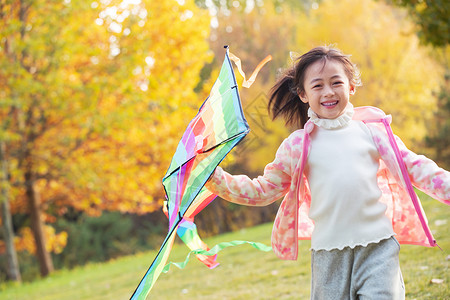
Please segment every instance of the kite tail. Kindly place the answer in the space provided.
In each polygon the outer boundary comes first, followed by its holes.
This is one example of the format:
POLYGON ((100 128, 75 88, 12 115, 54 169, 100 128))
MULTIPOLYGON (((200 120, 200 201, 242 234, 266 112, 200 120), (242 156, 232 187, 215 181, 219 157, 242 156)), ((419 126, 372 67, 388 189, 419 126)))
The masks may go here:
MULTIPOLYGON (((177 233, 181 240, 192 250, 202 249, 206 251, 210 250, 208 246, 203 242, 198 234, 197 228, 194 222, 194 218, 185 216, 180 222, 178 226, 177 233)), ((196 257, 209 268, 212 269, 220 265, 216 261, 217 255, 212 256, 208 256, 201 254, 197 254, 196 257)), ((167 202, 165 200, 163 207, 163 211, 168 218, 167 202)), ((208 201, 202 201, 200 205, 205 206, 216 197, 213 195, 215 197, 209 197, 212 200, 208 201)), ((202 197, 206 199, 207 197, 202 197)))
MULTIPOLYGON (((192 222, 184 219, 180 223, 179 227, 177 231, 178 235, 185 244, 193 251, 199 250, 200 249, 206 251, 210 250, 206 244, 202 241, 198 234, 196 225, 192 222)), ((218 266, 220 263, 216 262, 217 254, 211 255, 206 255, 202 253, 196 253, 196 257, 209 268, 212 269, 218 266)))
POLYGON ((170 270, 170 266, 173 265, 181 269, 185 268, 190 258, 191 254, 211 256, 216 255, 221 251, 226 248, 246 244, 248 244, 260 251, 268 252, 272 250, 271 247, 261 243, 248 241, 235 240, 235 241, 219 243, 209 250, 199 249, 193 250, 189 252, 185 260, 185 261, 179 263, 173 262, 169 262, 164 268, 162 272, 166 273, 170 270))

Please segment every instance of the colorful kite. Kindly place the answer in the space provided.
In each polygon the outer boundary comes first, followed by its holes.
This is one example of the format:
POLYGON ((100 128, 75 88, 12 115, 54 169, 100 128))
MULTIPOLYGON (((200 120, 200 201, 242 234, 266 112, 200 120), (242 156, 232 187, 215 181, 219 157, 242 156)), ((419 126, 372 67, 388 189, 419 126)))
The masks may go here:
MULTIPOLYGON (((230 58, 234 60, 244 78, 239 59, 230 53, 227 48, 225 58, 219 75, 211 90, 209 97, 203 103, 194 119, 189 124, 179 143, 169 168, 163 179, 163 185, 166 193, 165 212, 169 220, 169 231, 156 257, 130 299, 145 299, 159 276, 169 265, 165 268, 166 263, 177 232, 180 237, 206 266, 213 268, 217 266, 215 253, 228 245, 216 247, 208 252, 208 248, 199 237, 194 222, 194 216, 209 204, 216 196, 207 190, 204 185, 219 164, 225 157, 245 136, 249 131, 249 127, 243 113, 237 85, 230 58)), ((255 70, 249 80, 244 80, 243 86, 250 86, 259 70, 272 57, 268 56, 255 70)), ((256 248, 264 248, 256 243, 238 241, 234 244, 250 243, 256 248)))

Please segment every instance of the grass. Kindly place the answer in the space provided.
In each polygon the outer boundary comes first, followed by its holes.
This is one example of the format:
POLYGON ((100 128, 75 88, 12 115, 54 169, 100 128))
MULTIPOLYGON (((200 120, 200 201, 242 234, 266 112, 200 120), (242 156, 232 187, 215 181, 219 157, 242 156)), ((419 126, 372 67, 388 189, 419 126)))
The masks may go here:
MULTIPOLYGON (((219 255, 220 266, 210 271, 193 257, 185 269, 180 270, 172 266, 169 273, 161 275, 148 298, 153 299, 199 299, 309 299, 310 287, 310 272, 309 241, 300 241, 299 261, 281 261, 271 252, 260 252, 248 245, 225 249, 219 255)), ((100 300, 105 299, 128 299, 156 254, 156 250, 121 258, 101 264, 91 264, 71 270, 59 270, 48 277, 34 282, 17 285, 10 283, 0 285, 0 299, 37 299, 41 300, 80 299, 100 300)), ((450 244, 450 238, 446 224, 450 211, 448 207, 426 196, 421 196, 424 208, 427 214, 431 228, 442 250, 417 246, 403 245, 400 256, 401 265, 407 292, 407 299, 450 299, 448 263, 450 244), (441 279, 444 283, 432 283, 432 279, 441 279)), ((271 223, 259 226, 207 239, 208 245, 212 246, 221 241, 248 240, 270 244, 271 223)), ((175 244, 169 260, 178 262, 183 261, 189 249, 181 244, 175 244)))

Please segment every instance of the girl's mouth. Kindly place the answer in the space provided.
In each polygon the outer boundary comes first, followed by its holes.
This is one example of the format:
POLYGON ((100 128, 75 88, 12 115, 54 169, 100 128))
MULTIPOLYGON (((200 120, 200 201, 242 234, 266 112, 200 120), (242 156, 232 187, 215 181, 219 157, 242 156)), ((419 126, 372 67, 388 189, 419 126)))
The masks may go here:
POLYGON ((332 107, 338 104, 338 101, 328 101, 326 102, 322 102, 321 105, 327 107, 332 107))

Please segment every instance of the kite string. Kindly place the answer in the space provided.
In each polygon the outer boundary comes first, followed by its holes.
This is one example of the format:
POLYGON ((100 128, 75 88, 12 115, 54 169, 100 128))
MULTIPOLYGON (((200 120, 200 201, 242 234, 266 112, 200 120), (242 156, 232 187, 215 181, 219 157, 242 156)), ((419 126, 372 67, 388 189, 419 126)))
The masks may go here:
POLYGON ((185 268, 190 258, 190 254, 201 255, 212 256, 217 254, 224 249, 230 247, 246 244, 248 244, 261 251, 268 252, 272 250, 270 246, 257 242, 234 240, 236 241, 224 242, 220 243, 216 245, 209 250, 199 249, 193 250, 189 252, 186 258, 183 262, 170 262, 164 267, 162 272, 166 273, 169 271, 171 264, 181 269, 185 268))

